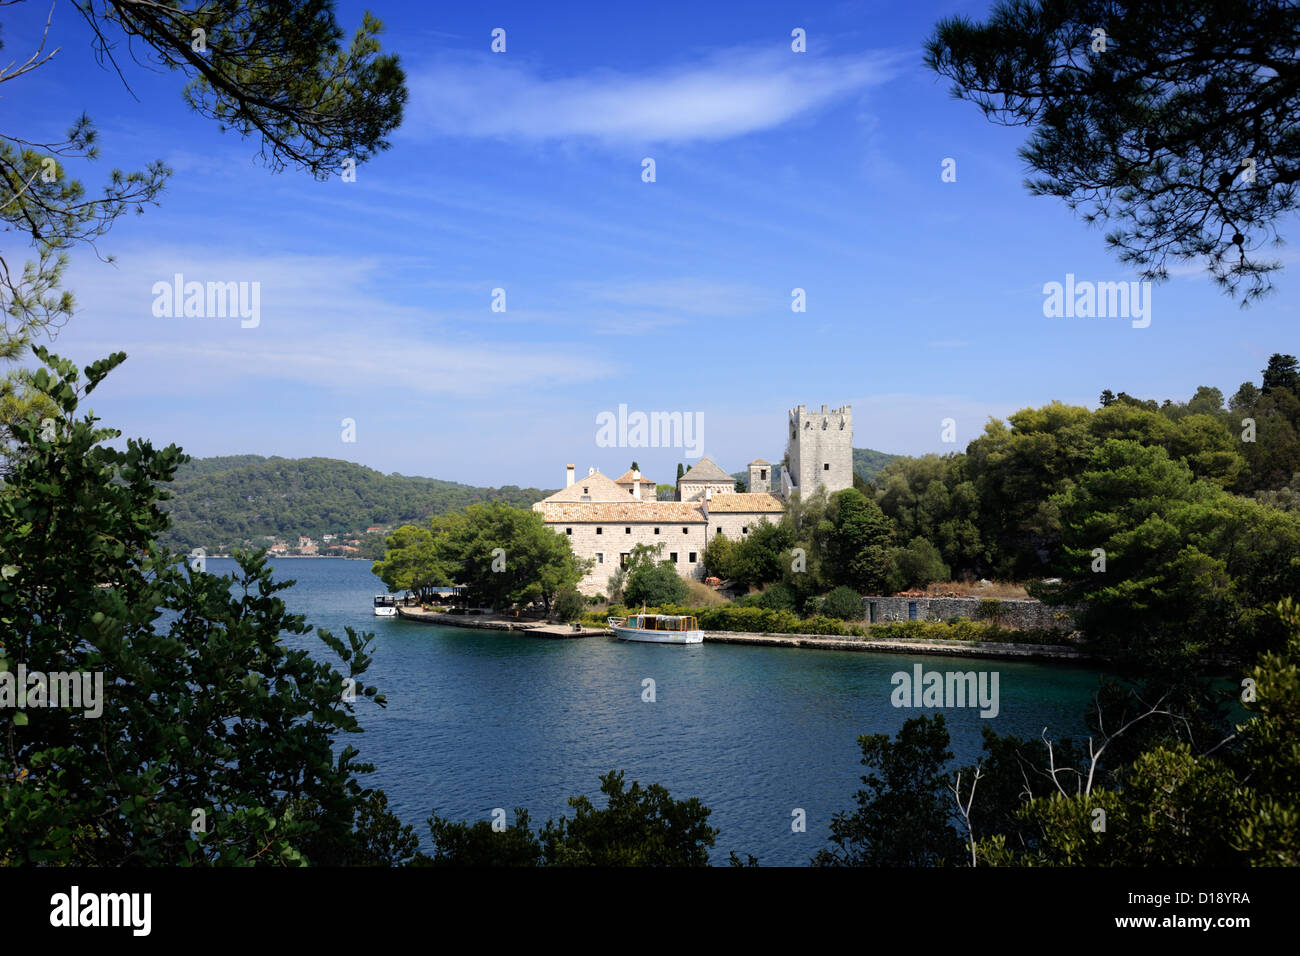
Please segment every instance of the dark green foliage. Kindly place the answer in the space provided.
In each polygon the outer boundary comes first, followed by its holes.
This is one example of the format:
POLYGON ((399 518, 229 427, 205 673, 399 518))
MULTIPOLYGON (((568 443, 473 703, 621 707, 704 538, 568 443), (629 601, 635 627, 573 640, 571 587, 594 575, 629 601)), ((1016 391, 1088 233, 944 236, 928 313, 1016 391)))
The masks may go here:
POLYGON ((841 586, 830 591, 821 606, 821 613, 828 617, 840 620, 857 620, 863 618, 863 607, 861 594, 849 587, 841 586))
POLYGON ((885 586, 889 568, 888 551, 893 538, 893 527, 876 502, 867 498, 857 489, 846 489, 831 496, 827 513, 832 529, 828 537, 821 564, 823 572, 829 582, 867 593, 878 593, 885 586))
POLYGON ((321 629, 316 635, 345 668, 343 672, 282 640, 312 630, 276 596, 292 582, 275 583, 262 555, 239 555, 239 573, 225 578, 182 567, 155 540, 166 524, 163 487, 183 459, 180 449, 130 439, 121 451, 106 444, 121 434, 76 415, 80 402, 125 356, 120 353, 86 367, 84 386, 73 364, 36 349, 51 371, 37 370, 32 383, 60 407, 58 420, 15 425, 24 453, 0 490, 0 668, 103 674, 102 714, 93 717, 66 707, 40 707, 6 713, 0 750, 0 861, 100 866, 218 864, 386 863, 401 858, 410 844, 381 801, 360 787, 357 776, 370 770, 338 736, 360 731, 356 710, 385 703, 382 694, 360 682, 370 665, 370 637, 348 629, 346 642, 321 629), (204 833, 191 833, 196 809, 206 814, 204 833))
POLYGON ((167 506, 172 525, 162 540, 169 547, 187 550, 203 546, 210 554, 252 544, 267 545, 266 537, 294 541, 299 533, 316 538, 325 533, 363 532, 368 527, 426 522, 427 518, 463 509, 472 504, 493 501, 526 508, 550 492, 515 487, 480 488, 434 479, 385 474, 350 462, 319 458, 293 459, 232 456, 224 458, 195 460, 180 468, 172 487, 173 497, 167 506))
POLYGON ((949 580, 950 570, 933 544, 926 539, 918 537, 909 542, 907 546, 891 548, 888 553, 888 590, 895 591, 924 587, 933 582, 949 580))
POLYGON ((1201 262, 1224 291, 1246 304, 1271 290, 1270 274, 1282 266, 1263 252, 1277 239, 1279 225, 1297 208, 1300 146, 1289 123, 1300 110, 1300 79, 1295 38, 1300 32, 1300 7, 1282 0, 1227 4, 1214 0, 1004 0, 978 25, 962 15, 941 20, 927 46, 926 64, 953 81, 952 91, 999 123, 1024 125, 1032 131, 1019 155, 1037 176, 1027 183, 1032 193, 1060 198, 1087 221, 1107 224, 1106 243, 1146 279, 1165 280, 1169 260, 1201 262), (1096 44, 1095 28, 1105 29, 1105 49, 1096 44))
POLYGON ((679 604, 686 599, 688 591, 674 564, 666 560, 656 563, 643 563, 629 572, 623 599, 629 606, 679 604))
MULTIPOLYGON (((430 537, 437 567, 455 584, 465 586, 470 603, 501 610, 540 601, 549 614, 555 594, 580 582, 589 563, 578 561, 566 537, 547 527, 539 513, 498 502, 474 504, 462 511, 434 518, 431 524, 430 537)), ((384 574, 396 555, 391 551, 377 567, 384 574)), ((417 528, 408 532, 414 540, 417 528)))
POLYGON ((795 611, 797 607, 796 594, 788 585, 778 582, 767 587, 757 598, 757 606, 771 610, 778 610, 795 611))
POLYGON ((436 850, 431 858, 421 853, 413 862, 417 866, 490 867, 530 867, 544 865, 543 849, 539 837, 530 827, 530 818, 527 809, 519 808, 515 810, 515 820, 499 831, 494 830, 492 822, 483 819, 472 824, 452 821, 434 816, 428 822, 436 850))
POLYGON ((573 621, 580 617, 585 610, 587 602, 581 593, 574 587, 566 587, 557 592, 553 600, 552 616, 561 622, 566 623, 573 621))
POLYGON ((735 543, 727 560, 728 577, 739 584, 753 587, 781 579, 785 569, 789 567, 787 552, 795 544, 787 524, 773 524, 764 520, 749 528, 748 533, 735 543))
POLYGON ((963 850, 958 834, 951 821, 952 809, 946 786, 945 766, 952 758, 944 716, 911 718, 904 723, 896 741, 884 734, 866 735, 857 738, 869 773, 861 778, 866 787, 856 794, 857 810, 834 815, 830 838, 833 848, 820 851, 811 861, 817 866, 879 866, 912 867, 959 863, 963 850))
POLYGON ((1099 650, 1152 671, 1191 668, 1207 656, 1247 661, 1261 650, 1278 647, 1281 636, 1276 617, 1262 610, 1284 596, 1300 592, 1300 518, 1227 493, 1209 481, 1196 479, 1186 464, 1173 460, 1163 448, 1112 440, 1099 447, 1071 489, 1053 499, 1062 527, 1062 552, 1057 568, 1063 584, 1040 591, 1049 601, 1086 606, 1079 621, 1099 650), (1104 553, 1104 571, 1097 548, 1104 553))
POLYGON ((696 798, 675 801, 666 789, 656 784, 643 788, 637 781, 627 788, 623 772, 611 772, 600 778, 607 805, 598 809, 584 794, 568 800, 575 815, 549 821, 536 833, 530 829, 528 811, 516 810, 516 821, 497 833, 489 822, 455 823, 434 816, 429 822, 436 848, 434 857, 416 860, 423 864, 462 866, 629 866, 674 867, 708 865, 708 851, 715 843, 718 831, 706 823, 711 811, 696 798))

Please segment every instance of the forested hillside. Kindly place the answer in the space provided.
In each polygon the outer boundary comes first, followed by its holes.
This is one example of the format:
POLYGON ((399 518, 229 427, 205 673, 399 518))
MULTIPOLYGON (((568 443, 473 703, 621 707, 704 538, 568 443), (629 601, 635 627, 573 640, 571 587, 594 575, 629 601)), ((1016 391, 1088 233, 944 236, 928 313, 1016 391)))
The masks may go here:
POLYGON ((177 549, 204 548, 211 554, 250 544, 266 545, 265 536, 295 540, 299 534, 317 538, 324 533, 343 534, 376 525, 388 527, 463 508, 476 502, 499 501, 526 507, 550 493, 544 490, 507 485, 500 488, 482 488, 429 478, 385 474, 351 462, 321 458, 296 459, 244 455, 194 460, 181 467, 169 489, 174 497, 166 505, 173 522, 164 542, 177 549))

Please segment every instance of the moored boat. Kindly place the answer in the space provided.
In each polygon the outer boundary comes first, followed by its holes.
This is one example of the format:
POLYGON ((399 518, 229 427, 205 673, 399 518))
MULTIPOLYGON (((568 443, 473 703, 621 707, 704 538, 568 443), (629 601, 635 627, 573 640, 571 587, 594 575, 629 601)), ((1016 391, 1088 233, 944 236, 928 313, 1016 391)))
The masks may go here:
POLYGON ((649 614, 644 611, 624 618, 609 617, 607 622, 619 640, 656 643, 683 644, 703 643, 704 635, 694 616, 649 614))
POLYGON ((376 595, 373 602, 374 612, 375 616, 397 616, 396 600, 392 595, 384 594, 382 595, 376 595))

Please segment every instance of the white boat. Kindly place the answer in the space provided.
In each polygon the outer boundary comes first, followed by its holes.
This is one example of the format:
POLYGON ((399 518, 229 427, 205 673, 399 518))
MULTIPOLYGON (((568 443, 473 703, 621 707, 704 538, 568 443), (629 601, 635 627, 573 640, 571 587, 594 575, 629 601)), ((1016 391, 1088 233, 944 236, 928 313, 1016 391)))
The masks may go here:
POLYGON ((700 629, 695 616, 649 614, 644 611, 622 618, 611 617, 607 619, 610 627, 620 640, 655 643, 682 644, 698 644, 704 641, 704 632, 700 629))
POLYGON ((391 595, 383 594, 374 596, 373 604, 374 614, 376 616, 392 617, 397 615, 396 599, 391 595))

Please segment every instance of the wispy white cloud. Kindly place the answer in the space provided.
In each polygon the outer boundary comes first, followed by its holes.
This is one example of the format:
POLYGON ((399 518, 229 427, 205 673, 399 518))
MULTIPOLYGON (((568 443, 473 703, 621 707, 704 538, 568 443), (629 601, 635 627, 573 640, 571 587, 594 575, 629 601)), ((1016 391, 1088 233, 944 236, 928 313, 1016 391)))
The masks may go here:
POLYGON ((638 143, 723 140, 776 127, 888 80, 894 59, 883 55, 823 57, 745 48, 721 51, 698 61, 636 74, 607 69, 576 76, 549 78, 535 68, 490 53, 446 59, 412 76, 406 134, 541 141, 575 138, 638 143))
POLYGON ((650 309, 695 315, 722 316, 742 314, 772 306, 773 296, 749 285, 689 277, 677 278, 642 280, 617 280, 573 283, 574 288, 595 304, 605 303, 641 309, 650 309))

